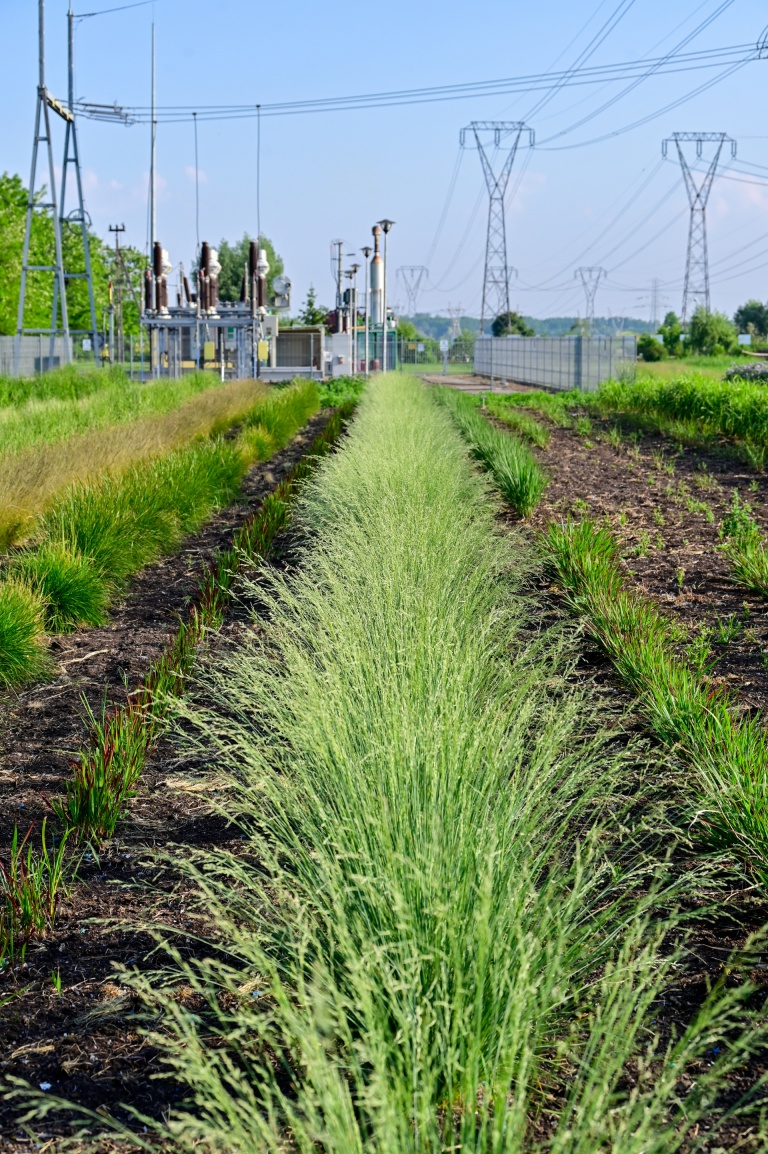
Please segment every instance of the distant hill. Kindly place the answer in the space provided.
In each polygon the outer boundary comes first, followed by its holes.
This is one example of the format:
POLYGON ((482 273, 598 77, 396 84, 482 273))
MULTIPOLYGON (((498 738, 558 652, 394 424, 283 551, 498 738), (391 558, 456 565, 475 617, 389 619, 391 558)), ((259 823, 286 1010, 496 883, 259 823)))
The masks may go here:
MULTIPOLYGON (((595 318, 594 329, 596 335, 611 336, 621 332, 626 332, 639 334, 653 331, 653 327, 649 322, 630 317, 616 318, 601 318, 595 318)), ((534 329, 537 335, 553 337, 566 335, 579 318, 575 317, 554 317, 541 319, 525 316, 525 322, 534 329)), ((418 313, 412 319, 420 333, 428 337, 439 339, 448 335, 451 329, 451 322, 448 318, 425 313, 418 313)), ((479 329, 479 319, 474 317, 460 317, 461 330, 476 333, 479 329)))

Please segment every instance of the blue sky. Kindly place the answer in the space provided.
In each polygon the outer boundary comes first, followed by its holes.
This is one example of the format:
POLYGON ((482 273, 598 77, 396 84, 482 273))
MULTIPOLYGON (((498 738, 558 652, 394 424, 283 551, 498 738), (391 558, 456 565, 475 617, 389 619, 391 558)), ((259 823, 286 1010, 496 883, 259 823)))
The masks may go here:
MULTIPOLYGON (((518 154, 507 203, 508 260, 520 272, 512 290, 512 306, 537 316, 583 313, 585 299, 573 272, 578 265, 604 265, 609 275, 597 294, 597 314, 648 316, 651 280, 659 277, 662 308, 680 308, 687 236, 687 201, 679 169, 671 159, 661 163, 661 139, 675 131, 725 131, 738 140, 739 158, 714 185, 708 213, 713 306, 730 312, 747 297, 768 298, 765 256, 768 252, 768 58, 747 64, 682 105, 628 132, 621 131, 716 77, 720 69, 650 77, 581 127, 559 134, 622 92, 627 82, 564 88, 536 111, 541 94, 495 95, 400 107, 261 118, 261 225, 284 257, 298 306, 313 282, 323 303, 333 302, 328 243, 343 237, 351 254, 369 241, 371 225, 384 215, 397 221, 390 237, 390 268, 429 261, 430 275, 418 308, 436 312, 460 303, 468 314, 479 314, 486 219, 484 185, 477 153, 462 155, 440 235, 434 240, 459 155, 459 129, 474 119, 525 119, 536 131, 537 148, 518 154)), ((471 4, 390 1, 381 5, 257 4, 243 0, 156 0, 152 3, 77 21, 76 94, 80 99, 134 106, 149 104, 151 23, 156 24, 159 105, 264 104, 511 77, 570 67, 615 13, 615 24, 586 62, 588 67, 663 55, 724 5, 722 13, 687 45, 687 52, 756 43, 768 22, 765 0, 601 0, 544 0, 539 4, 478 0, 471 4)), ((124 221, 128 242, 144 248, 147 236, 148 124, 127 127, 81 120, 80 139, 88 209, 99 232, 124 221)), ((200 115, 199 140, 201 239, 235 238, 256 229, 256 120, 205 122, 200 115)), ((37 72, 37 0, 0 0, 6 52, 0 87, 5 116, 0 167, 28 178, 37 72)), ((191 116, 178 123, 161 123, 158 132, 158 235, 174 260, 191 264, 195 250, 194 137, 191 116)), ((47 1, 47 87, 66 96, 66 0, 47 1)), ((78 0, 76 13, 102 11, 127 0, 78 0)), ((389 296, 404 304, 406 296, 396 281, 389 296)))

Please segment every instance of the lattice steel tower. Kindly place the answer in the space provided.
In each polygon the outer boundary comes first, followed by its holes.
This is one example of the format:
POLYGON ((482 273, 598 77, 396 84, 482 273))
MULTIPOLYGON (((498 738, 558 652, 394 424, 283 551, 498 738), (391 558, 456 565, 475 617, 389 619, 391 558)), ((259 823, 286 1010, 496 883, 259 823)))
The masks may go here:
POLYGON ((480 157, 489 196, 489 206, 480 326, 480 334, 484 334, 486 321, 510 310, 509 277, 510 270, 508 265, 505 217, 505 196, 516 153, 522 134, 527 131, 531 147, 534 140, 534 131, 521 122, 476 121, 460 131, 460 145, 465 148, 468 135, 471 134, 480 157), (501 149, 503 142, 506 155, 498 174, 494 170, 496 152, 501 149), (489 159, 487 151, 492 141, 495 153, 489 159))
POLYGON ((608 275, 604 268, 592 266, 593 267, 580 267, 575 270, 575 278, 580 279, 585 292, 586 302, 586 318, 591 336, 594 323, 594 306, 596 293, 601 279, 608 275))
POLYGON ((736 141, 723 133, 674 133, 662 143, 662 153, 666 158, 670 142, 675 145, 683 176, 690 206, 690 217, 687 256, 681 319, 685 322, 698 305, 703 305, 706 311, 710 312, 710 292, 706 221, 706 208, 724 144, 729 143, 732 158, 736 156, 736 141), (683 148, 685 144, 695 144, 695 159, 700 162, 703 158, 705 144, 714 145, 713 153, 698 181, 683 148))
MULTIPOLYGON (((31 171, 28 195, 20 290, 17 320, 17 337, 34 333, 50 337, 48 368, 52 363, 55 337, 64 337, 64 360, 68 362, 71 356, 69 319, 66 286, 68 280, 83 279, 87 281, 91 326, 85 331, 91 336, 95 353, 98 339, 88 237, 88 220, 84 205, 74 109, 73 74, 73 11, 69 8, 69 83, 68 102, 65 106, 48 92, 45 81, 45 43, 44 0, 39 0, 39 74, 31 171), (28 276, 31 271, 53 273, 53 303, 50 327, 43 329, 25 327, 24 320, 28 276), (30 247, 34 214, 39 211, 51 213, 54 236, 54 264, 30 264, 30 247), (62 232, 63 223, 79 226, 82 232, 84 256, 84 272, 65 271, 62 232), (50 112, 60 117, 66 124, 61 196, 57 201, 50 112), (45 144, 48 163, 48 199, 36 198, 38 152, 41 144, 45 144), (68 217, 64 216, 68 170, 73 167, 77 191, 77 206, 68 217)), ((16 352, 17 372, 21 345, 17 339, 16 352)))
POLYGON ((416 315, 418 295, 423 278, 429 279, 429 272, 427 266, 403 266, 397 269, 397 274, 402 279, 408 299, 408 315, 412 317, 416 315))

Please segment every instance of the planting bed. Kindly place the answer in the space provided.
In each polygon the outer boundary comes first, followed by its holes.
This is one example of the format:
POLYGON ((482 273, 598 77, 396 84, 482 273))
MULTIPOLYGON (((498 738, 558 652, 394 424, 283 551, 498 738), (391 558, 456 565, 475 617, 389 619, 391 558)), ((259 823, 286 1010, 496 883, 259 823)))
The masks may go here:
MULTIPOLYGON (((116 836, 95 855, 88 851, 48 938, 28 945, 24 964, 4 973, 0 990, 0 1033, 5 1041, 0 1058, 0 1078, 23 1077, 36 1086, 49 1081, 75 1102, 95 1108, 123 1101, 155 1113, 174 1098, 173 1086, 149 1081, 155 1067, 150 1048, 135 1033, 133 1002, 113 982, 114 967, 142 962, 152 943, 139 926, 157 919, 182 930, 193 925, 173 875, 161 882, 156 896, 142 888, 156 872, 145 857, 160 848, 229 844, 240 836, 200 802, 192 770, 163 739, 143 774, 141 788, 116 836)), ((204 567, 302 457, 329 417, 326 411, 313 418, 284 451, 248 472, 238 502, 225 508, 174 553, 132 579, 128 593, 112 611, 109 626, 68 634, 53 642, 61 673, 52 681, 1 698, 2 726, 0 741, 0 845, 9 845, 14 824, 23 829, 34 820, 37 831, 71 774, 69 759, 88 737, 81 697, 98 713, 104 700, 123 702, 160 654, 196 595, 204 567)), ((0 1149, 23 1149, 29 1142, 13 1123, 18 1107, 0 1100, 0 1149)), ((240 629, 235 613, 220 632, 223 639, 240 629)))
MULTIPOLYGON (((458 394, 432 391, 394 373, 372 385, 340 449, 314 472, 298 501, 296 529, 280 536, 263 571, 239 576, 231 611, 202 648, 177 727, 154 748, 116 837, 88 853, 52 932, 7 971, 0 1074, 41 1088, 35 1138, 19 1129, 11 1099, 0 1104, 0 1150, 16 1151, 71 1134, 72 1116, 52 1099, 87 1107, 99 1149, 123 1148, 122 1126, 149 1148, 245 1154, 437 1154, 448 1149, 487 1154, 654 1154, 766 1150, 768 1045, 765 884, 740 843, 716 842, 691 813, 707 767, 691 764, 709 722, 694 719, 693 739, 653 738, 652 713, 608 644, 594 646, 600 610, 620 629, 648 599, 668 610, 676 627, 658 626, 656 658, 669 642, 674 661, 733 688, 738 733, 764 710, 763 600, 732 585, 716 533, 738 486, 763 527, 763 478, 712 454, 683 452, 659 436, 623 441, 598 419, 544 433, 524 412, 505 423, 458 394), (621 552, 605 601, 583 599, 593 570, 577 568, 574 538, 550 530, 564 518, 582 520, 594 545, 590 516, 616 533, 621 552)), ((135 579, 108 626, 58 639, 58 680, 8 698, 0 775, 4 843, 20 816, 41 818, 69 772, 66 751, 83 745, 80 693, 97 713, 104 693, 118 702, 141 680, 196 591, 200 569, 233 535, 306 448, 325 418, 317 417, 283 453, 250 473, 241 500, 159 565, 135 579)), ((696 681, 689 700, 716 706, 696 681)))
POLYGON ((592 418, 592 433, 580 436, 573 430, 551 427, 548 448, 533 450, 551 479, 531 523, 538 528, 570 515, 578 520, 587 513, 611 526, 619 541, 632 584, 655 599, 660 606, 689 631, 689 646, 705 630, 710 631, 712 679, 737 689, 745 710, 768 708, 768 675, 762 654, 768 659, 768 600, 734 583, 726 558, 720 548, 719 528, 730 509, 735 489, 749 503, 764 531, 768 531, 768 478, 726 456, 690 449, 681 450, 675 442, 657 435, 646 435, 614 446, 603 439, 609 431, 609 424, 592 418))

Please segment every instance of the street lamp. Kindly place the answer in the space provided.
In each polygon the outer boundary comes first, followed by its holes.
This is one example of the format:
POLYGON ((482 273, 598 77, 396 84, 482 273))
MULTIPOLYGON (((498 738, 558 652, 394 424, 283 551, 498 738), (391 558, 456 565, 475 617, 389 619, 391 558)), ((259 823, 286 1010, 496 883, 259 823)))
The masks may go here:
POLYGON ((386 218, 378 222, 384 234, 383 280, 382 299, 383 339, 382 362, 382 372, 386 374, 387 368, 387 300, 386 296, 387 276, 387 242, 388 234, 395 222, 386 218))
POLYGON ((363 246, 361 251, 365 259, 365 335, 364 342, 365 364, 365 375, 369 376, 369 313, 370 309, 369 296, 369 272, 370 274, 369 262, 372 251, 371 246, 363 246))

